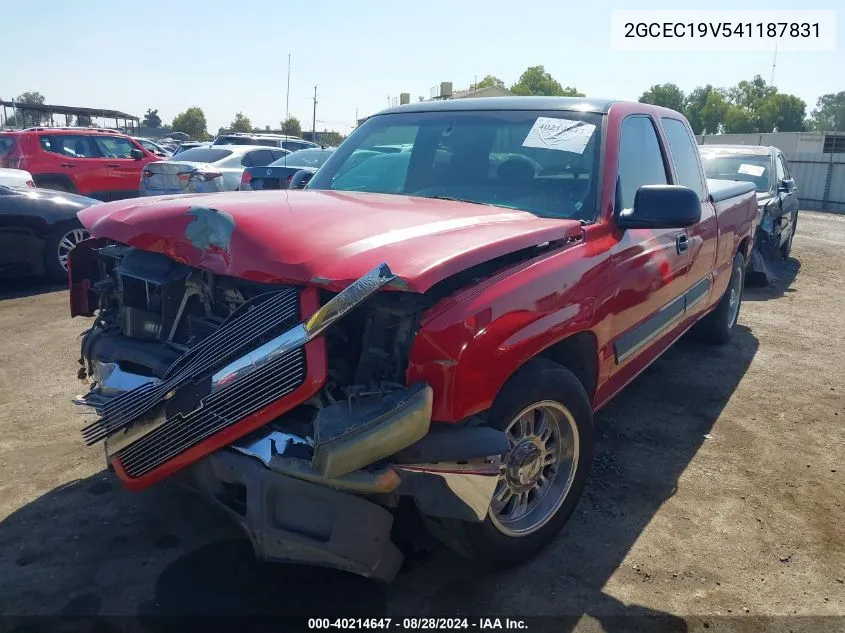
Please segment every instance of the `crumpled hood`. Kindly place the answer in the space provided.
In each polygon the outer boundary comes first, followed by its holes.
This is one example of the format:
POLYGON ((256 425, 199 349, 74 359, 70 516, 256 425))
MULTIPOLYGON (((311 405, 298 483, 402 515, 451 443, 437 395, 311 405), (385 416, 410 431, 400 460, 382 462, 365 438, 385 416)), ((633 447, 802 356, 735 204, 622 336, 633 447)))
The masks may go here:
POLYGON ((321 191, 283 190, 263 192, 243 192, 166 196, 118 201, 94 206, 80 212, 78 218, 94 237, 110 239, 145 250, 159 252, 181 262, 217 273, 262 282, 311 283, 331 289, 339 290, 385 261, 409 291, 424 292, 440 280, 472 266, 515 251, 547 242, 572 239, 583 233, 579 221, 539 218, 529 213, 469 203, 393 195, 321 191))

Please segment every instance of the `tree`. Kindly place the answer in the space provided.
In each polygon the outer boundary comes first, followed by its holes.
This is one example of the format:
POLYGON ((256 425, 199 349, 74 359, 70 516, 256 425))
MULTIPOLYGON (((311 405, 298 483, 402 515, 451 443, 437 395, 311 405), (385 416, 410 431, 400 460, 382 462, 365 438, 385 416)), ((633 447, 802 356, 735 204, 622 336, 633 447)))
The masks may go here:
POLYGON ((26 105, 43 105, 45 102, 45 98, 40 92, 34 91, 27 91, 15 98, 14 101, 16 105, 17 116, 12 116, 7 123, 9 125, 16 125, 20 124, 20 127, 35 126, 46 122, 50 119, 45 113, 31 110, 27 110, 26 105))
POLYGON ((686 96, 683 111, 689 122, 695 134, 713 134, 718 133, 724 121, 724 117, 729 105, 726 100, 725 91, 708 84, 703 87, 699 86, 686 96))
POLYGON ((302 131, 300 121, 296 117, 290 116, 285 121, 281 122, 281 127, 282 133, 291 136, 301 136, 302 131))
POLYGON ((337 146, 346 138, 338 132, 332 131, 330 132, 323 132, 318 134, 320 144, 328 146, 337 146))
POLYGON ((813 111, 808 123, 808 128, 819 131, 845 131, 845 90, 837 93, 831 93, 823 95, 817 100, 816 107, 813 111))
POLYGON ((726 118, 730 105, 724 95, 723 90, 712 90, 708 95, 700 114, 703 128, 707 133, 714 134, 718 133, 724 127, 726 118))
POLYGON ((676 85, 671 83, 653 85, 640 96, 639 102, 660 106, 672 109, 679 112, 683 112, 684 108, 685 95, 681 89, 676 85))
POLYGON ((759 132, 795 132, 804 131, 805 127, 804 122, 806 111, 806 103, 796 96, 782 93, 777 93, 767 97, 757 104, 756 111, 759 132))
POLYGON ((476 89, 479 89, 487 87, 495 87, 505 89, 505 85, 503 81, 497 77, 488 74, 479 82, 475 86, 476 89))
POLYGON ((519 79, 509 90, 515 94, 520 95, 570 96, 585 96, 573 87, 564 87, 547 72, 542 65, 526 68, 519 79))
POLYGON ((751 81, 741 81, 735 86, 728 91, 729 98, 732 103, 742 108, 749 113, 754 112, 762 101, 768 97, 773 96, 777 93, 777 88, 768 84, 762 79, 760 75, 755 75, 751 81))
POLYGON ((172 130, 187 133, 192 139, 201 140, 206 138, 208 134, 206 130, 207 126, 206 118, 202 109, 197 106, 192 106, 175 117, 172 124, 172 130))
POLYGON ((148 108, 148 109, 142 120, 142 126, 150 128, 158 128, 162 125, 162 120, 158 114, 158 110, 153 110, 148 108))
POLYGON ((228 129, 232 132, 238 132, 247 133, 252 132, 253 128, 251 121, 243 113, 239 112, 235 114, 235 119, 230 124, 228 129))
POLYGON ((755 123, 749 113, 743 108, 737 105, 730 105, 725 113, 724 122, 724 132, 730 134, 752 133, 757 131, 755 123))

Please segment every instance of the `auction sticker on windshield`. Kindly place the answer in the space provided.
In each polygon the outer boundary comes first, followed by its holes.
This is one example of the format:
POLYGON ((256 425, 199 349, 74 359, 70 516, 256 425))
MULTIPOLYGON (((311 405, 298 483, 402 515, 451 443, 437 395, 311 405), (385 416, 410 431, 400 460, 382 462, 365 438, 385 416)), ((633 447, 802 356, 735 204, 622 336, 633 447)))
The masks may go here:
POLYGON ((522 147, 543 148, 582 154, 595 130, 595 125, 582 121, 545 117, 538 117, 522 144, 522 147))
POLYGON ((765 170, 765 167, 757 165, 742 163, 738 169, 738 173, 750 175, 756 177, 762 176, 765 170))

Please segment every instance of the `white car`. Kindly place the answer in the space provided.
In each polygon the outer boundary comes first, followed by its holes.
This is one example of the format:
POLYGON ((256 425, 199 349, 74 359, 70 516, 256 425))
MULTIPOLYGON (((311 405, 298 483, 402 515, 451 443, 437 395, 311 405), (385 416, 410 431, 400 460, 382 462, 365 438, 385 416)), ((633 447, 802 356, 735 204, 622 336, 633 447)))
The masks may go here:
POLYGON ((27 171, 18 169, 0 168, 0 185, 3 185, 11 187, 35 187, 32 175, 27 171))

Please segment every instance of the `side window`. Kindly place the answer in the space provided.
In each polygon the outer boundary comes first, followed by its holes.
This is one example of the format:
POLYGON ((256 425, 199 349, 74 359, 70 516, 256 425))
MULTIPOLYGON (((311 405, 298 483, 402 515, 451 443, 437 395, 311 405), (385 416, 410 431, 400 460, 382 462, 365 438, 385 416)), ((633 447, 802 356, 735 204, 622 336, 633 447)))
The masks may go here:
POLYGON ((115 136, 94 136, 93 138, 99 149, 102 156, 109 158, 120 158, 127 159, 131 158, 131 150, 136 149, 135 147, 128 139, 115 136))
POLYGON ((651 118, 643 116, 633 116, 624 120, 622 126, 618 166, 617 189, 617 211, 633 207, 634 199, 637 190, 640 186, 655 184, 668 184, 661 148, 651 118))
POLYGON ((258 150, 247 153, 250 157, 252 167, 253 166, 265 166, 274 161, 274 159, 270 150, 258 150))
POLYGON ((786 178, 788 173, 786 169, 784 160, 782 155, 778 153, 776 161, 776 165, 777 181, 779 183, 786 178))
POLYGON ((89 158, 98 157, 98 153, 90 137, 82 135, 54 135, 54 136, 41 136, 41 146, 46 151, 59 154, 65 156, 79 158, 89 158))
POLYGON ((697 155, 697 149, 693 143, 686 126, 680 120, 668 118, 661 118, 676 170, 679 184, 691 188, 698 194, 699 200, 704 200, 704 191, 702 179, 702 172, 697 155))

